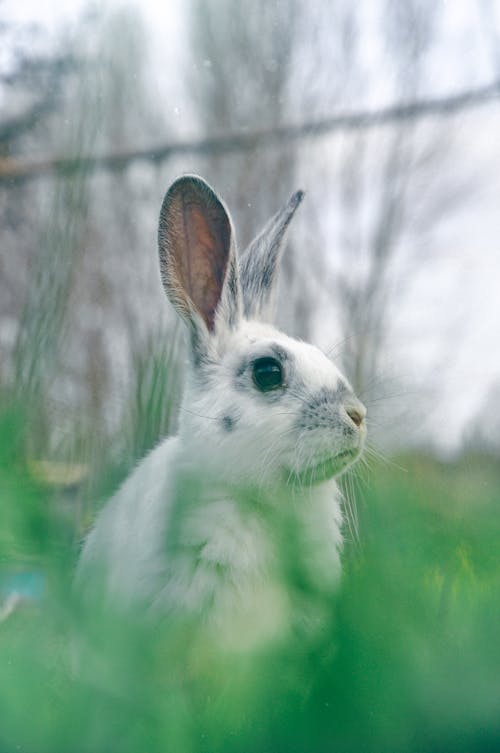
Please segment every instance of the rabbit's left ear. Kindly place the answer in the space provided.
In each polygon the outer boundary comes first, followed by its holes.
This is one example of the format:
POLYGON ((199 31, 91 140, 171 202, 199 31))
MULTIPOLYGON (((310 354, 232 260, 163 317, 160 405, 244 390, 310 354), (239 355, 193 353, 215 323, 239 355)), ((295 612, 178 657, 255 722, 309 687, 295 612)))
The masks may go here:
POLYGON ((240 263, 240 275, 243 297, 244 315, 248 318, 252 318, 268 321, 272 320, 274 312, 274 300, 278 274, 282 253, 284 248, 287 228, 303 198, 305 192, 297 191, 281 209, 273 216, 260 233, 250 244, 241 256, 240 263))

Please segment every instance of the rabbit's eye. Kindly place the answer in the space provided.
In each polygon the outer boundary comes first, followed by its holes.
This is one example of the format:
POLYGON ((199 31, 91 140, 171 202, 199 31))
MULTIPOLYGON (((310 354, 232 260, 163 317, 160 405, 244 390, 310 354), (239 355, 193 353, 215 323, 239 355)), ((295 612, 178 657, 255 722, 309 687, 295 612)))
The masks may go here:
POLYGON ((269 357, 263 357, 255 361, 253 365, 253 382, 260 391, 265 392, 273 390, 283 386, 284 380, 283 370, 281 364, 276 359, 269 357))

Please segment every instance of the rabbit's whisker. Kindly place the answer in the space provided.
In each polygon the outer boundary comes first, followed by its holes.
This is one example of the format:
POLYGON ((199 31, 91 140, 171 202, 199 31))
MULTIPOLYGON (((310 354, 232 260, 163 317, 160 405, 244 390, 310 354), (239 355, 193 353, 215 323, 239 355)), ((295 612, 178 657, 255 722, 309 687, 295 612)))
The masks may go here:
POLYGON ((333 345, 327 348, 325 352, 328 357, 331 358, 333 357, 333 352, 339 348, 344 346, 351 340, 355 337, 355 333, 351 333, 351 334, 346 336, 337 342, 333 345))
POLYGON ((382 462, 386 465, 397 469, 404 472, 407 472, 407 469, 400 465, 391 458, 386 455, 372 446, 368 444, 365 448, 366 455, 382 462))
POLYGON ((181 405, 179 409, 191 415, 201 418, 215 421, 219 421, 220 419, 218 417, 202 414, 195 411, 189 409, 184 406, 181 405))

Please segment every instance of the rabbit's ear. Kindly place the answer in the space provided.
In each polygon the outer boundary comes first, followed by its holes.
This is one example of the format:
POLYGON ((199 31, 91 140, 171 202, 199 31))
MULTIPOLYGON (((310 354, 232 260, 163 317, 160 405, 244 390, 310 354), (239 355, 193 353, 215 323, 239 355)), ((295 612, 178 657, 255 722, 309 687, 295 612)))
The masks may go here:
POLYGON ((289 224, 302 200, 304 195, 303 191, 297 191, 282 208, 273 216, 260 233, 250 244, 240 259, 241 282, 243 297, 244 313, 247 318, 271 320, 274 312, 274 296, 277 280, 277 274, 279 267, 287 229, 289 224))
POLYGON ((222 203, 207 183, 197 176, 185 175, 176 180, 167 192, 162 205, 158 233, 161 277, 169 299, 178 313, 191 327, 196 340, 204 339, 215 331, 217 324, 235 326, 240 316, 241 300, 233 230, 229 215, 222 203))

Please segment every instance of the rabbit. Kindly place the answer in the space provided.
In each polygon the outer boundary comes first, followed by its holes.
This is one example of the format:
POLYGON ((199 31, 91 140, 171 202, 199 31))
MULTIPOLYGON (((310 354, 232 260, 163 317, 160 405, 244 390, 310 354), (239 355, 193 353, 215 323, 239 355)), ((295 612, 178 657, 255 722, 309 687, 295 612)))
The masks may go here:
MULTIPOLYGON (((222 200, 202 178, 186 174, 171 184, 162 204, 158 231, 160 274, 168 298, 187 328, 189 357, 177 436, 165 439, 143 459, 103 509, 82 548, 75 580, 84 593, 126 609, 146 609, 150 614, 224 615, 237 604, 251 612, 260 597, 260 605, 277 600, 276 573, 284 572, 279 550, 285 545, 294 562, 321 593, 336 587, 341 568, 342 528, 341 498, 335 478, 360 457, 366 437, 366 410, 343 375, 319 348, 285 335, 272 325, 277 280, 287 229, 304 195, 296 191, 243 253, 238 256, 231 217, 222 200)), ((302 272, 307 275, 307 259, 302 272)))

